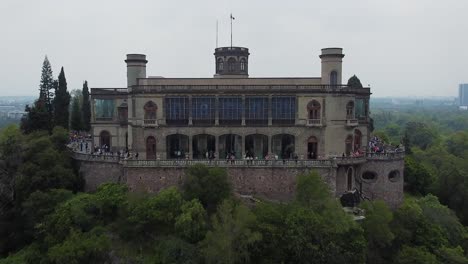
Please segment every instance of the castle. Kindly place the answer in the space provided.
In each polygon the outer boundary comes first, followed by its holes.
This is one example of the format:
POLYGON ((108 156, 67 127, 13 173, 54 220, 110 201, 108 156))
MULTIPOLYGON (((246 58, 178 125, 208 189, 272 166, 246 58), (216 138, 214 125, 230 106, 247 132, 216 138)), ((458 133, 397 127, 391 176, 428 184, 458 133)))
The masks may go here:
POLYGON ((139 154, 138 159, 122 160, 106 157, 87 157, 77 154, 75 158, 82 161, 81 173, 85 176, 89 186, 107 181, 123 181, 132 189, 157 191, 168 186, 182 184, 184 167, 197 163, 226 167, 235 189, 238 193, 264 196, 271 199, 288 199, 293 195, 296 174, 314 169, 318 171, 337 196, 346 191, 357 187, 370 199, 382 199, 395 207, 403 200, 403 154, 398 152, 382 154, 371 154, 366 151, 370 135, 369 100, 371 92, 369 87, 342 85, 342 62, 344 55, 341 48, 326 48, 321 50, 321 75, 317 77, 293 78, 249 78, 249 49, 242 47, 219 47, 214 51, 215 71, 213 78, 179 78, 147 77, 146 72, 147 57, 142 54, 128 54, 125 61, 127 66, 127 88, 91 88, 92 112, 92 136, 94 146, 108 146, 111 151, 115 152, 127 149, 139 154), (112 170, 120 176, 109 176, 112 170))

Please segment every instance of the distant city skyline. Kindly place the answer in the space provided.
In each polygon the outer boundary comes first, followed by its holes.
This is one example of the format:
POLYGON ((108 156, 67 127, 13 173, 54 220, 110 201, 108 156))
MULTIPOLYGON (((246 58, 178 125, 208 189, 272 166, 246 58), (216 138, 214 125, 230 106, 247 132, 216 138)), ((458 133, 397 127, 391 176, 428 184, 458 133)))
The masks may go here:
POLYGON ((126 87, 124 58, 127 53, 145 53, 149 61, 147 70, 148 76, 181 77, 212 77, 214 73, 213 53, 216 43, 216 21, 219 20, 219 46, 230 45, 229 18, 230 12, 236 18, 233 23, 233 45, 244 46, 250 49, 249 71, 251 77, 282 77, 289 76, 320 77, 320 49, 328 47, 342 47, 345 54, 343 61, 343 84, 355 73, 364 85, 370 84, 373 97, 400 96, 458 96, 458 84, 468 82, 468 69, 466 65, 468 36, 460 32, 468 32, 468 21, 464 17, 468 10, 468 2, 460 0, 438 1, 368 0, 323 2, 297 1, 293 5, 285 2, 267 1, 228 0, 195 2, 191 1, 95 1, 85 0, 77 2, 47 0, 24 3, 16 1, 1 1, 0 8, 3 12, 0 21, 5 26, 0 31, 4 40, 0 45, 2 54, 0 95, 37 95, 42 63, 45 55, 50 58, 55 78, 64 65, 69 90, 81 89, 83 80, 88 80, 90 87, 126 87))

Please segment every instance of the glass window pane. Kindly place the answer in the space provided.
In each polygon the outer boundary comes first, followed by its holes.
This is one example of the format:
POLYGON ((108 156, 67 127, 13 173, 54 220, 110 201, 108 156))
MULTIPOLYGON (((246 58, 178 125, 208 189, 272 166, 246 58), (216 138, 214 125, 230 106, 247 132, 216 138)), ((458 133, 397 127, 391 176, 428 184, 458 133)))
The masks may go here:
POLYGON ((98 118, 112 119, 113 118, 114 106, 114 101, 111 99, 96 99, 95 102, 95 117, 98 118))
POLYGON ((246 106, 246 111, 245 115, 246 121, 247 124, 264 125, 268 124, 268 98, 266 97, 246 97, 245 108, 246 106))
POLYGON ((240 125, 242 117, 242 98, 240 97, 220 97, 219 100, 219 120, 220 124, 230 124, 234 125, 235 124, 240 125))
POLYGON ((188 102, 188 97, 166 97, 165 100, 166 114, 165 112, 166 118, 166 122, 169 124, 188 124, 189 110, 188 106, 189 100, 188 102))

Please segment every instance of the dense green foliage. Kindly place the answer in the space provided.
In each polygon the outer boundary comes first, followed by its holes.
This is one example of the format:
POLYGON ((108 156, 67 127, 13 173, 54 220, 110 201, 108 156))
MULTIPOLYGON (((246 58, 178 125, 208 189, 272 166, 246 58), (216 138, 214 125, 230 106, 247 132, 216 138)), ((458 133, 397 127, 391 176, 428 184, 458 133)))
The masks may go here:
POLYGON ((72 98, 71 115, 70 126, 71 130, 79 131, 83 129, 82 114, 80 109, 79 98, 76 96, 72 98))
POLYGON ((70 94, 67 90, 67 84, 63 67, 62 68, 57 80, 54 80, 51 65, 46 55, 43 64, 39 92, 39 97, 32 106, 26 105, 25 110, 26 114, 21 121, 21 128, 24 133, 28 134, 37 131, 46 130, 52 135, 52 129, 56 126, 60 126, 68 129, 69 125, 69 116, 70 94))
POLYGON ((82 129, 85 131, 90 131, 91 127, 91 104, 89 94, 88 83, 86 80, 83 84, 82 92, 82 96, 83 98, 81 107, 82 117, 82 125, 83 125, 82 129))
POLYGON ((69 125, 69 113, 70 95, 67 89, 67 83, 63 67, 62 67, 60 73, 58 77, 58 86, 56 90, 54 100, 53 99, 54 104, 54 108, 55 118, 55 125, 63 127, 68 129, 69 125))
POLYGON ((374 110, 373 115, 378 133, 384 134, 392 144, 398 144, 401 140, 410 154, 405 159, 405 173, 406 191, 416 195, 423 195, 431 193, 437 196, 441 202, 456 212, 463 224, 468 225, 468 208, 464 203, 468 198, 468 112, 450 108, 440 107, 433 109, 425 109, 400 111, 374 110))
POLYGON ((404 140, 411 153, 405 160, 405 178, 408 194, 403 205, 393 211, 382 201, 364 202, 361 206, 366 212, 364 220, 356 221, 344 211, 316 172, 297 176, 296 198, 288 204, 261 201, 250 207, 233 195, 226 170, 218 168, 209 168, 201 165, 189 168, 182 188, 170 187, 156 194, 130 193, 125 185, 104 184, 94 193, 81 193, 82 181, 75 173, 64 148, 67 138, 67 131, 59 126, 53 129, 51 136, 42 130, 23 135, 17 126, 6 127, 0 134, 0 156, 7 174, 1 179, 0 184, 11 186, 15 194, 0 198, 10 200, 0 213, 0 253, 3 258, 0 263, 103 263, 108 262, 133 263, 386 263, 468 263, 468 234, 465 225, 468 221, 468 210, 464 203, 468 198, 467 126, 461 120, 467 117, 458 112, 435 113, 431 112, 414 113, 374 111, 376 135, 395 145, 404 140))

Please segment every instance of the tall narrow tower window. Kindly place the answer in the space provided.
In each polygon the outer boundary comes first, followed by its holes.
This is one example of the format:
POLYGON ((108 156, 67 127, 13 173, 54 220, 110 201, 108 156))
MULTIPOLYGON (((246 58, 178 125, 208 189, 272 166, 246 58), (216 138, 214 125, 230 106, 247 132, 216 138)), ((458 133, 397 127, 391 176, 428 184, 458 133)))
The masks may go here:
POLYGON ((240 70, 242 71, 246 71, 246 61, 243 57, 240 61, 240 70))
POLYGON ((338 83, 338 75, 336 71, 332 71, 330 74, 330 85, 337 85, 338 83))
POLYGON ((228 70, 229 72, 233 72, 235 71, 235 67, 236 61, 234 58, 229 58, 228 61, 228 70))
POLYGON ((222 72, 224 69, 224 64, 223 59, 219 58, 217 61, 217 72, 222 72))

